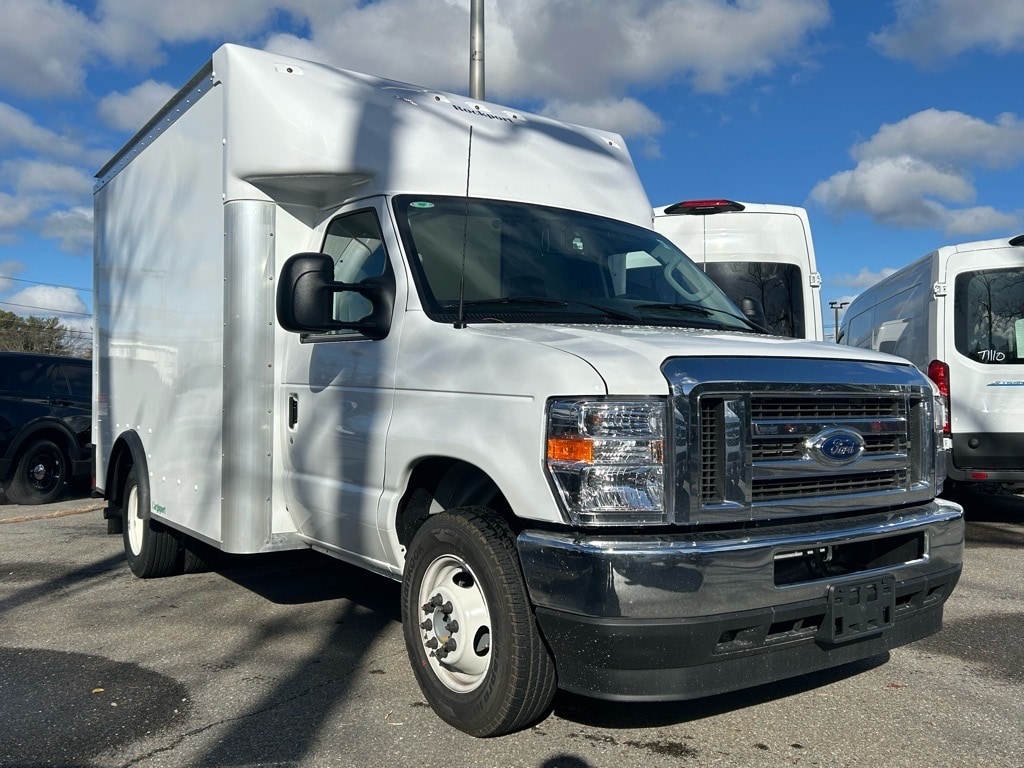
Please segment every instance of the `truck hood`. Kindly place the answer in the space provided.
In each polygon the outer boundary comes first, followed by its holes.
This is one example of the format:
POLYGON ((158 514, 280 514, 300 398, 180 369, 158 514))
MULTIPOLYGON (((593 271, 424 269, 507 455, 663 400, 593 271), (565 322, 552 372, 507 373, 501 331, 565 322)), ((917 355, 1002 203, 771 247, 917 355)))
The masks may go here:
POLYGON ((496 324, 472 326, 475 332, 559 350, 589 363, 605 382, 608 394, 647 394, 666 389, 666 380, 660 370, 665 359, 690 357, 701 358, 784 358, 851 361, 911 366, 909 362, 901 358, 845 345, 761 335, 645 326, 623 326, 496 324))

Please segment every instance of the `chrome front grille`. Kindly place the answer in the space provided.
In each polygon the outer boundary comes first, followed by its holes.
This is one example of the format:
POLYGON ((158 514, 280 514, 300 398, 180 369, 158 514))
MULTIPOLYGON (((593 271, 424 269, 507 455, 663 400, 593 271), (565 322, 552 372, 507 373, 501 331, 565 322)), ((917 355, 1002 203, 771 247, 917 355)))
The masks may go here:
MULTIPOLYGON (((675 518, 679 523, 769 519, 914 502, 934 496, 934 436, 931 416, 932 392, 925 379, 907 366, 873 364, 861 370, 848 361, 774 360, 734 361, 750 374, 746 381, 695 377, 694 361, 686 361, 685 384, 674 385, 677 442, 675 518), (846 377, 843 384, 835 380, 836 375, 846 377)), ((675 372, 670 364, 665 364, 666 375, 675 372)))

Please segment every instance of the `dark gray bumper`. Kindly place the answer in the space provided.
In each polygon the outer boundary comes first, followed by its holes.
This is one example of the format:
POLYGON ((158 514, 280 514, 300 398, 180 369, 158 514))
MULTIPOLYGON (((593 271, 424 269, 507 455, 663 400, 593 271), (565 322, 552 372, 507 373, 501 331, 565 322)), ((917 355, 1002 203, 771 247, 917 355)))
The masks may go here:
POLYGON ((900 511, 848 520, 675 536, 576 535, 526 530, 517 539, 523 568, 542 630, 555 656, 560 687, 598 697, 629 699, 685 699, 736 689, 861 659, 934 633, 941 627, 943 604, 959 578, 963 555, 964 530, 961 507, 941 500, 900 511), (850 640, 836 641, 832 625, 832 588, 884 579, 894 584, 894 609, 891 623, 850 640), (808 553, 822 553, 815 565, 824 571, 803 577, 798 561, 816 559, 808 553))

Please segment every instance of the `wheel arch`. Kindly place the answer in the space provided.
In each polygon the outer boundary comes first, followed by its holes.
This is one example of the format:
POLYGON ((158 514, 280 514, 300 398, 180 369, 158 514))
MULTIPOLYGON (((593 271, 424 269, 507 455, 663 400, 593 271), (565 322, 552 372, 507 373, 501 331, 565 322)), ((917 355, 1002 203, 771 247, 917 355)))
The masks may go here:
POLYGON ((448 457, 429 457, 421 460, 413 467, 398 509, 395 526, 398 541, 404 547, 408 547, 417 530, 431 514, 453 508, 475 506, 487 507, 500 516, 515 530, 517 520, 506 497, 495 480, 483 469, 467 461, 448 457))
MULTIPOLYGON (((108 519, 119 515, 122 506, 125 480, 133 467, 138 467, 138 476, 148 481, 149 476, 148 463, 141 437, 133 429, 119 435, 112 447, 106 469, 105 485, 108 504, 103 516, 108 519)), ((147 517, 150 510, 144 510, 147 517)))
POLYGON ((4 479, 8 480, 17 467, 18 460, 25 448, 38 439, 46 439, 52 441, 62 450, 66 461, 73 462, 78 456, 78 441, 72 431, 62 422, 53 420, 41 420, 23 427, 9 446, 6 457, 11 463, 4 479))

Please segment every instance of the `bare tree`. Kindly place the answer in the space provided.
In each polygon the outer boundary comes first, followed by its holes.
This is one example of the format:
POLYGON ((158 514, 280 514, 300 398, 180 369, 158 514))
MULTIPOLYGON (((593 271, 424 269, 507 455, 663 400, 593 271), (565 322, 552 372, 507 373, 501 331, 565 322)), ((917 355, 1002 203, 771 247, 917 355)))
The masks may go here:
POLYGON ((0 309, 0 350, 44 353, 89 358, 91 354, 91 342, 88 334, 65 326, 55 317, 40 317, 30 316, 26 318, 0 309))

